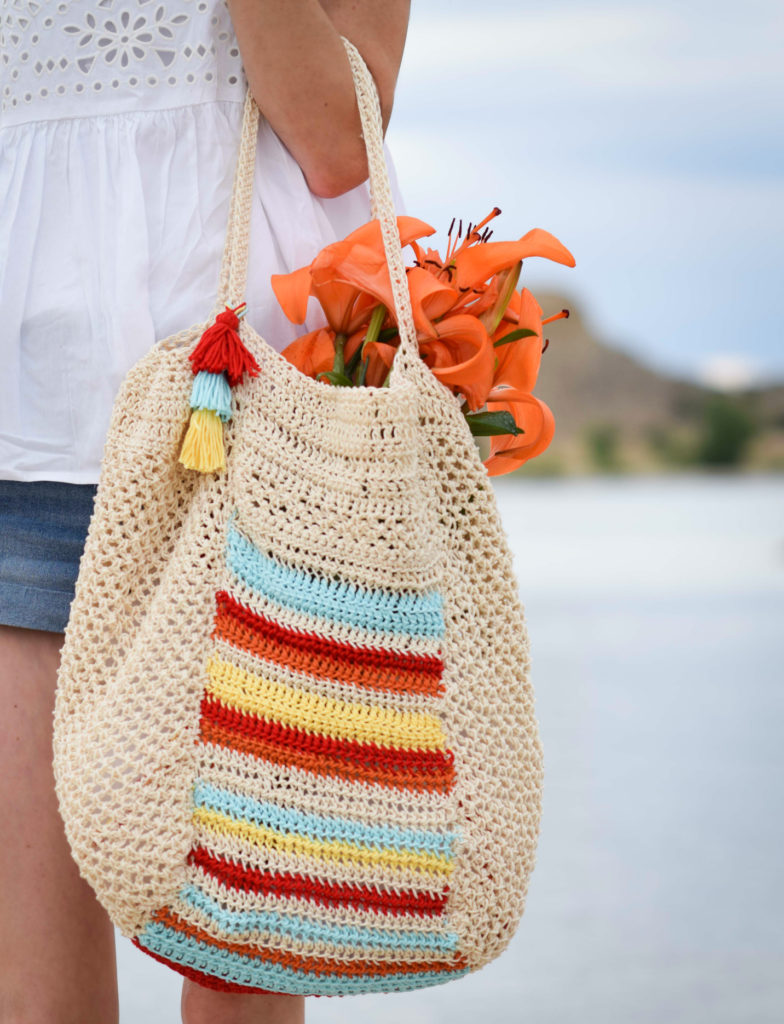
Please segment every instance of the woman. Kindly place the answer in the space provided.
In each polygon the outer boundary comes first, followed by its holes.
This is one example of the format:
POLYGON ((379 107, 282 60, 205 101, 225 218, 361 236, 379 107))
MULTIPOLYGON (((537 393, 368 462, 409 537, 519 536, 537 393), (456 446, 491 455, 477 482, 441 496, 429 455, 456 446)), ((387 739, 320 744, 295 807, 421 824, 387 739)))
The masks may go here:
MULTIPOLYGON (((272 297, 268 276, 304 265, 320 248, 369 219, 366 160, 352 78, 340 35, 358 47, 378 84, 385 130, 389 120, 409 17, 409 0, 166 0, 158 5, 126 0, 73 0, 44 5, 3 0, 3 82, 0 127, 0 253, 0 309, 2 313, 0 401, 0 808, 3 824, 0 870, 0 1022, 15 1020, 108 1024, 119 1019, 113 926, 71 857, 54 793, 51 740, 52 714, 60 648, 89 519, 112 402, 123 376, 154 342, 205 317, 215 296, 245 91, 248 82, 261 110, 251 239, 248 320, 279 350, 293 338, 292 328, 272 297)), ((182 995, 183 1024, 303 1021, 304 997, 222 993, 186 979, 182 995)))

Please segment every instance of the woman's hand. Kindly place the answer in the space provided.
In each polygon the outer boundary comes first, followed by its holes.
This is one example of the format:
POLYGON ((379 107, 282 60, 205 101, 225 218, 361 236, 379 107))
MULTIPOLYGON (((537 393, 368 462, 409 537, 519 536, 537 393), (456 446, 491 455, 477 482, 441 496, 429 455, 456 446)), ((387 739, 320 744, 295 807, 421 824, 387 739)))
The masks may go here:
POLYGON ((311 191, 322 197, 336 197, 366 181, 369 173, 352 75, 341 34, 356 46, 371 71, 378 88, 384 132, 388 124, 408 26, 410 0, 227 0, 250 89, 261 111, 300 166, 311 191))

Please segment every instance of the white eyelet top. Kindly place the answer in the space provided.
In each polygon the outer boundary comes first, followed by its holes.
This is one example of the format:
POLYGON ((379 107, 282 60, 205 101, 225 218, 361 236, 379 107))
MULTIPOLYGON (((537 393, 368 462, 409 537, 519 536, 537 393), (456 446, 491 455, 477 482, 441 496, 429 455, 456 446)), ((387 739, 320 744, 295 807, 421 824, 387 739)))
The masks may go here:
MULTIPOLYGON (((0 479, 98 482, 102 452, 114 397, 126 372, 158 340, 207 318, 215 302, 247 82, 225 0, 0 0, 0 479)), ((293 325, 282 313, 269 284, 270 274, 290 271, 310 262, 321 248, 371 218, 368 182, 332 200, 314 196, 294 159, 262 115, 259 128, 247 289, 248 320, 277 350, 326 321, 313 298, 305 325, 293 325)), ((397 213, 405 212, 391 155, 384 146, 397 213)))

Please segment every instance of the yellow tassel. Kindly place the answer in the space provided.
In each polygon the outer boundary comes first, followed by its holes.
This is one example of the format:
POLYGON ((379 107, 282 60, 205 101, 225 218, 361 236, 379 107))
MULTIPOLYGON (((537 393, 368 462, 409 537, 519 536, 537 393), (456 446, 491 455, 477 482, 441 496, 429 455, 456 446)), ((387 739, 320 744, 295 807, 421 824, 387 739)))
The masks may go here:
POLYGON ((223 424, 220 418, 214 411, 207 409, 192 409, 189 426, 182 445, 179 461, 187 468, 206 473, 225 468, 225 457, 223 441, 223 424))

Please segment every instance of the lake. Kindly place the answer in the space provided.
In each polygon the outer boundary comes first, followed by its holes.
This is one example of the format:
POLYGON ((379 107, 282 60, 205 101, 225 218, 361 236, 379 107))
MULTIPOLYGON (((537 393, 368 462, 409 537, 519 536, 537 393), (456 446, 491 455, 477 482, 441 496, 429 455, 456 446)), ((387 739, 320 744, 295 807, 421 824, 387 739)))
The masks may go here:
MULTIPOLYGON (((474 1024, 478 1020, 542 1024, 779 1024, 784 1018, 784 889, 781 878, 784 849, 784 686, 784 477, 677 477, 497 481, 498 501, 515 559, 531 639, 532 673, 545 759, 544 803, 538 854, 523 921, 506 952, 484 969, 457 982, 408 994, 308 1000, 308 1024, 474 1024)), ((178 1024, 181 978, 117 936, 123 1024, 178 1024)))

